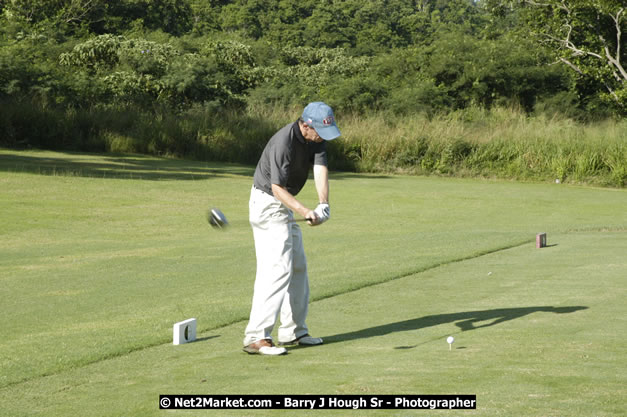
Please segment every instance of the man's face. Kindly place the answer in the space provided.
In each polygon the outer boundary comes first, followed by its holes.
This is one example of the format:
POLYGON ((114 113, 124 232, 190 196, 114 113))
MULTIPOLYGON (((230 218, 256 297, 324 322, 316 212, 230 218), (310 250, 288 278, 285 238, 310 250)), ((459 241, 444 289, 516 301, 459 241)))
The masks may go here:
POLYGON ((306 140, 318 143, 322 142, 324 139, 321 138, 317 133, 314 128, 306 124, 302 124, 303 128, 301 131, 303 135, 303 136, 306 140))

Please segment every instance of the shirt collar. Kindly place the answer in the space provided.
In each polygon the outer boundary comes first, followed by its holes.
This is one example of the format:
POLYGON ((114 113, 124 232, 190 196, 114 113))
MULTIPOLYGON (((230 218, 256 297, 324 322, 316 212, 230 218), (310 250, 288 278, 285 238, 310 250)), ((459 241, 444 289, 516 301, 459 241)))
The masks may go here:
POLYGON ((300 129, 299 122, 297 121, 295 122, 294 123, 292 129, 296 138, 297 138, 299 142, 305 144, 307 143, 300 129))

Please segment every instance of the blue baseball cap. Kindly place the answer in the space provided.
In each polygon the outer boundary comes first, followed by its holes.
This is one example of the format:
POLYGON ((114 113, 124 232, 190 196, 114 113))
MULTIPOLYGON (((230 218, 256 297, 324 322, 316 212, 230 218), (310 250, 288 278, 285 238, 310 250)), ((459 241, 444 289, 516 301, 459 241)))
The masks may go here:
POLYGON ((303 121, 314 128, 315 130, 321 138, 328 141, 335 139, 341 135, 341 134, 336 124, 333 112, 330 106, 329 106, 323 102, 312 102, 307 105, 304 110, 302 116, 303 121))

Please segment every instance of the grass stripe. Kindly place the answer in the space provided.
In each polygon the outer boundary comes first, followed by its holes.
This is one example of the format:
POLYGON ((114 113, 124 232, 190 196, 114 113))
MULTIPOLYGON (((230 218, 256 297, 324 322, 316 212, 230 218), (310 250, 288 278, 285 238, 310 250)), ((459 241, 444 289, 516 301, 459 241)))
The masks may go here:
MULTIPOLYGON (((373 283, 372 282, 351 288, 347 290, 314 298, 310 301, 313 303, 332 298, 345 295, 366 288, 372 287, 429 271, 437 268, 478 258, 529 244, 532 240, 527 239, 520 242, 478 252, 448 261, 436 263, 416 270, 389 277, 373 283)), ((66 368, 51 372, 41 374, 9 383, 0 388, 3 389, 12 387, 42 378, 58 375, 71 370, 114 359, 138 352, 170 343, 168 339, 164 337, 158 341, 134 348, 122 350, 118 352, 111 352, 95 360, 74 364, 66 368)), ((219 330, 233 325, 246 322, 249 317, 240 317, 225 323, 222 323, 218 326, 198 329, 198 334, 219 330)))
MULTIPOLYGON (((364 289, 387 283, 423 273, 442 267, 475 259, 516 248, 535 242, 535 239, 522 239, 516 242, 472 253, 468 255, 432 264, 413 270, 390 276, 375 282, 369 282, 340 291, 312 298, 311 303, 317 302, 349 294, 364 289)), ((38 379, 58 375, 71 370, 114 359, 170 343, 168 338, 164 337, 154 342, 136 347, 108 353, 94 360, 72 364, 66 368, 44 373, 14 381, 0 387, 0 389, 6 389, 38 379)), ((626 232, 627 228, 619 226, 599 227, 589 227, 571 228, 564 232, 558 232, 554 234, 562 234, 596 232, 626 232)), ((214 327, 198 328, 198 334, 217 330, 248 321, 248 316, 241 316, 214 327)))

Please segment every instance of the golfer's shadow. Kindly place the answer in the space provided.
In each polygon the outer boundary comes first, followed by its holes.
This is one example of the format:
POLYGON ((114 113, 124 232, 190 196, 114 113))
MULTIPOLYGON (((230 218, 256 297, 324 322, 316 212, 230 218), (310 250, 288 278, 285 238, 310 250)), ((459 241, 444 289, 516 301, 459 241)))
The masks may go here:
POLYGON ((325 344, 334 343, 385 335, 397 332, 417 330, 448 323, 454 323, 463 332, 496 325, 508 321, 520 318, 536 312, 547 312, 559 314, 571 313, 589 308, 584 306, 557 307, 545 306, 528 307, 475 311, 445 314, 432 315, 363 329, 351 332, 333 335, 324 337, 325 344))

